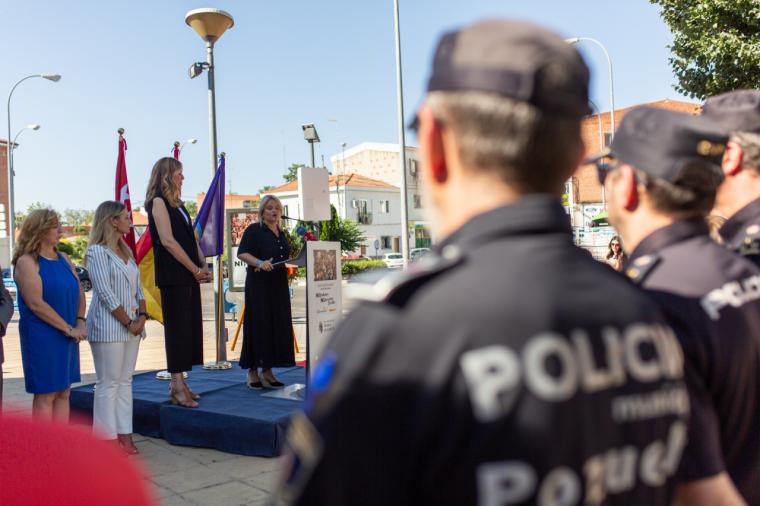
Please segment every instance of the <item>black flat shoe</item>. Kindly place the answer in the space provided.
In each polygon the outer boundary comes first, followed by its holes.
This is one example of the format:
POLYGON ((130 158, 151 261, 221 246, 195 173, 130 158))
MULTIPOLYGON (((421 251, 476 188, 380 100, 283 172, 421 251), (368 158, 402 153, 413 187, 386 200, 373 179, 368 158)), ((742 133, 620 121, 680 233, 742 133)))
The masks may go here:
POLYGON ((257 381, 253 382, 246 382, 248 388, 254 390, 260 390, 264 387, 263 386, 261 381, 257 381))
POLYGON ((267 379, 262 377, 261 380, 262 385, 263 384, 264 388, 274 389, 281 388, 285 386, 285 384, 280 382, 276 380, 272 381, 267 380, 267 379))

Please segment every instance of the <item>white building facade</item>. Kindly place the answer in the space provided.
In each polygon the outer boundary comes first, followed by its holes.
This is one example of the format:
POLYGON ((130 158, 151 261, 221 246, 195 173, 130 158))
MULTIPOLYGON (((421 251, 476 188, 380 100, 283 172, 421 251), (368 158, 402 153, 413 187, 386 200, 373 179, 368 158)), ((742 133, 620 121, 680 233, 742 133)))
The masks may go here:
MULTIPOLYGON (((401 216, 400 209, 400 188, 386 182, 354 174, 329 177, 329 193, 330 201, 341 218, 355 221, 366 238, 358 250, 343 254, 359 255, 371 257, 380 256, 386 253, 400 251, 401 216)), ((301 219, 302 213, 299 203, 297 183, 295 181, 264 192, 262 196, 270 194, 279 198, 283 205, 283 214, 292 218, 301 219)))
MULTIPOLYGON (((402 177, 399 157, 400 153, 399 144, 394 144, 365 142, 334 155, 330 158, 334 174, 356 174, 388 183, 400 189, 402 182, 402 177)), ((409 240, 410 248, 421 247, 429 247, 431 242, 431 236, 429 228, 426 222, 422 205, 422 199, 418 177, 418 151, 416 147, 407 146, 405 150, 406 156, 407 206, 410 236, 409 240)))

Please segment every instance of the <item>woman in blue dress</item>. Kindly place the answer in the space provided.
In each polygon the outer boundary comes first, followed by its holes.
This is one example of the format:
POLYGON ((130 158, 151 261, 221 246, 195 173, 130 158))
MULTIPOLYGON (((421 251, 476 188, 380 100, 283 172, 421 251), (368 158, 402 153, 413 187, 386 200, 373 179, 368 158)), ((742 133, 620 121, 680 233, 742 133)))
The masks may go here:
POLYGON ((20 318, 19 324, 21 351, 26 391, 33 394, 33 413, 34 417, 51 418, 67 421, 69 416, 69 392, 71 384, 80 381, 79 358, 79 342, 86 338, 85 311, 85 297, 73 266, 67 256, 57 251, 57 245, 62 235, 62 231, 58 215, 51 209, 42 209, 31 212, 22 224, 14 254, 15 278, 19 293, 18 302, 20 318))

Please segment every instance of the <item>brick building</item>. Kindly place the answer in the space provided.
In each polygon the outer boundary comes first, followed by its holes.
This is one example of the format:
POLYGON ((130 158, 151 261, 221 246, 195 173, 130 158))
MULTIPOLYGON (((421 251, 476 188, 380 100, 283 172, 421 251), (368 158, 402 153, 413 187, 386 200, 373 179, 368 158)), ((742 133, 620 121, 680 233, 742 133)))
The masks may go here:
MULTIPOLYGON (((599 151, 610 142, 611 123, 609 111, 586 117, 582 123, 582 135, 586 148, 587 156, 599 151), (604 144, 600 144, 600 116, 601 118, 601 137, 604 144)), ((592 164, 580 167, 573 177, 575 204, 602 203, 602 190, 598 182, 595 168, 592 164)), ((667 99, 615 110, 615 116, 616 130, 624 116, 632 109, 644 105, 693 114, 698 114, 701 110, 700 104, 667 99)))
POLYGON ((8 141, 4 139, 0 139, 0 265, 4 267, 10 264, 9 253, 9 241, 8 232, 10 228, 8 208, 9 210, 9 201, 8 182, 7 163, 8 141))

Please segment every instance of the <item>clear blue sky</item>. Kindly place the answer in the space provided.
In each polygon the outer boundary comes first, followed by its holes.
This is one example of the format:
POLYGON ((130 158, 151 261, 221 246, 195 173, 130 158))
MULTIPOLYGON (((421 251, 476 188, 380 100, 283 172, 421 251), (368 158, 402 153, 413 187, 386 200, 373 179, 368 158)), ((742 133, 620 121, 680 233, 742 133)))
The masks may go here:
MULTIPOLYGON (((12 135, 28 123, 41 123, 40 131, 23 133, 15 157, 17 210, 37 200, 59 208, 93 208, 101 201, 113 197, 118 127, 124 127, 129 145, 127 164, 133 201, 143 200, 149 171, 157 158, 169 154, 173 141, 196 137, 199 143, 183 150, 186 180, 183 197, 190 198, 207 188, 211 178, 205 74, 191 81, 186 72, 190 63, 206 59, 202 41, 183 21, 189 9, 212 6, 227 10, 235 17, 235 26, 216 45, 218 138, 220 150, 228 152, 228 172, 234 193, 255 193, 263 185, 281 183, 285 166, 308 161, 309 153, 299 125, 315 122, 323 142, 317 146, 317 159, 339 153, 341 141, 351 146, 364 141, 397 142, 393 0, 259 1, 216 1, 212 3, 172 0, 79 1, 37 0, 0 0, 0 30, 4 40, 0 86, 2 119, 0 137, 6 137, 5 103, 12 84, 31 73, 61 73, 64 78, 56 84, 40 79, 30 79, 17 88, 12 101, 12 135)), ((645 0, 531 0, 400 0, 406 117, 411 114, 423 95, 434 45, 441 32, 491 15, 531 19, 565 35, 595 37, 606 45, 614 62, 616 107, 678 96, 672 87, 674 78, 667 63, 671 36, 656 7, 645 0)), ((603 109, 609 108, 607 66, 598 47, 585 43, 580 47, 592 70, 592 99, 603 109)))

